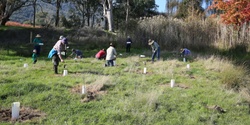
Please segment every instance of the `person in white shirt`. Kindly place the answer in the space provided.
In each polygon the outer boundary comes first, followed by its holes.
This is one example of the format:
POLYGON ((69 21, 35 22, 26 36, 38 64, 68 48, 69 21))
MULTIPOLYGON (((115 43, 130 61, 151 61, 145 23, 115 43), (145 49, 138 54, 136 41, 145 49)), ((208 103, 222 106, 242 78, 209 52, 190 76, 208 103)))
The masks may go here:
POLYGON ((106 62, 105 66, 114 66, 114 61, 116 58, 117 53, 115 48, 114 47, 112 43, 110 43, 110 45, 106 52, 106 62))

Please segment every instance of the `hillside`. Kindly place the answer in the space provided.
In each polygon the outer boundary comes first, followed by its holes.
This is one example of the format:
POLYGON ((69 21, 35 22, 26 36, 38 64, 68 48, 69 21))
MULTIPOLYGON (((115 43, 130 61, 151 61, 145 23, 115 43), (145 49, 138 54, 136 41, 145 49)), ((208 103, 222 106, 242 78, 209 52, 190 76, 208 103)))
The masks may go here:
MULTIPOLYGON (((22 23, 27 22, 32 23, 34 14, 33 15, 34 9, 33 11, 33 6, 27 6, 29 7, 25 7, 13 13, 13 14, 10 18, 11 21, 19 22, 22 23)), ((48 13, 48 17, 53 18, 51 17, 55 16, 56 10, 56 6, 52 4, 45 3, 40 0, 37 0, 37 6, 38 4, 36 12, 37 13, 43 12, 48 13)), ((64 3, 63 2, 62 7, 60 10, 60 14, 65 16, 68 17, 68 13, 70 8, 72 4, 70 3, 64 3)))

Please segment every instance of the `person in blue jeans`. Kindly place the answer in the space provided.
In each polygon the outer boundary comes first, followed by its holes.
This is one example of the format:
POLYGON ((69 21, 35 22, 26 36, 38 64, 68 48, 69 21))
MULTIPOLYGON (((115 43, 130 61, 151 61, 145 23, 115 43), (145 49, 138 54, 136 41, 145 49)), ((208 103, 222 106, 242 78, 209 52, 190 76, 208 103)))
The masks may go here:
POLYGON ((148 45, 150 45, 152 49, 152 53, 153 51, 152 56, 152 62, 154 62, 154 59, 156 55, 158 62, 160 59, 160 47, 158 43, 154 40, 149 39, 148 41, 148 45))

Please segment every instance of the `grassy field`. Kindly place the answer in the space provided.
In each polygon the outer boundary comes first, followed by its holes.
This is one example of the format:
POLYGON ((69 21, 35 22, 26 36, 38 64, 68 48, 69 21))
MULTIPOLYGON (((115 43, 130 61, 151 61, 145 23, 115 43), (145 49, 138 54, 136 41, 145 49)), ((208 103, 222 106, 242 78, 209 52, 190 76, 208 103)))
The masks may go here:
POLYGON ((249 77, 245 67, 233 65, 231 61, 214 56, 198 56, 193 58, 192 61, 183 62, 181 58, 166 52, 162 52, 162 60, 154 63, 150 63, 150 50, 144 51, 137 51, 131 54, 121 53, 121 50, 117 50, 119 54, 114 67, 104 67, 104 60, 96 60, 93 56, 96 51, 88 51, 88 55, 79 60, 74 60, 68 57, 64 63, 60 63, 59 69, 60 75, 54 74, 51 61, 44 56, 38 58, 37 64, 32 64, 31 57, 16 56, 12 50, 8 56, 5 50, 1 50, 0 67, 0 107, 1 113, 0 124, 29 124, 60 125, 166 125, 245 125, 250 123, 249 114, 250 111, 247 85, 249 84, 249 77), (3 115, 3 111, 10 109, 13 102, 21 102, 21 117, 16 121, 11 121, 9 117, 3 115), (89 93, 83 95, 81 91, 83 84, 89 93), (175 79, 175 86, 171 88, 170 83, 171 79, 175 79), (63 76, 64 65, 66 65, 65 69, 68 70, 68 75, 63 76), (147 56, 143 59, 138 56, 143 53, 147 56), (245 84, 246 90, 238 86, 240 84, 245 84), (24 111, 30 118, 24 118, 24 111), (147 74, 143 73, 144 68, 147 68, 147 74), (26 62, 29 67, 23 67, 26 62), (190 69, 186 68, 189 63, 190 69))

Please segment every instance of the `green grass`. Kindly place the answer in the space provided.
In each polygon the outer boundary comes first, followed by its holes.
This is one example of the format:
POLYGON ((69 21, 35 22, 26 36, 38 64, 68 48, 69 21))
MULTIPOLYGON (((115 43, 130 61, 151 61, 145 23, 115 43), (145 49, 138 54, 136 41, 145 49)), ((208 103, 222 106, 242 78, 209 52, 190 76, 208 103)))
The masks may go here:
MULTIPOLYGON (((3 52, 1 52, 0 66, 0 109, 11 109, 11 103, 18 101, 21 103, 21 107, 30 107, 46 113, 46 117, 39 120, 33 120, 21 124, 47 124, 60 125, 65 124, 74 125, 78 124, 93 125, 188 125, 211 125, 215 124, 224 125, 245 125, 249 123, 249 107, 244 103, 248 100, 240 94, 230 89, 226 89, 224 85, 230 82, 231 77, 238 75, 240 79, 247 78, 247 76, 244 68, 239 68, 235 66, 229 61, 212 56, 206 59, 201 57, 196 58, 191 62, 182 62, 179 58, 167 56, 164 61, 160 61, 153 64, 146 62, 146 66, 142 63, 150 59, 149 55, 145 58, 139 58, 140 53, 126 54, 117 58, 117 66, 113 67, 104 67, 104 60, 95 60, 92 56, 94 52, 91 52, 81 60, 66 59, 64 63, 60 63, 59 72, 62 74, 64 64, 66 64, 69 74, 65 76, 53 74, 52 65, 51 61, 45 57, 39 57, 37 64, 32 64, 31 57, 22 57, 10 55, 8 56, 3 52), (104 90, 107 94, 98 95, 96 100, 85 103, 81 102, 82 94, 72 93, 71 89, 78 85, 95 85, 104 84, 104 90), (206 106, 217 105, 226 110, 226 113, 220 113, 215 110, 207 109, 206 106), (171 88, 169 85, 171 79, 175 79, 176 85, 186 86, 186 89, 178 86, 171 88), (148 74, 143 74, 143 67, 147 67, 148 74), (24 69, 23 64, 28 62, 28 67, 24 69), (190 69, 185 68, 187 64, 190 64, 190 69), (225 70, 226 69, 233 69, 233 71, 225 70)), ((12 124, 5 122, 0 122, 0 124, 12 124)), ((163 51, 162 55, 170 55, 163 51)), ((239 80, 232 79, 238 82, 243 82, 239 80)))

